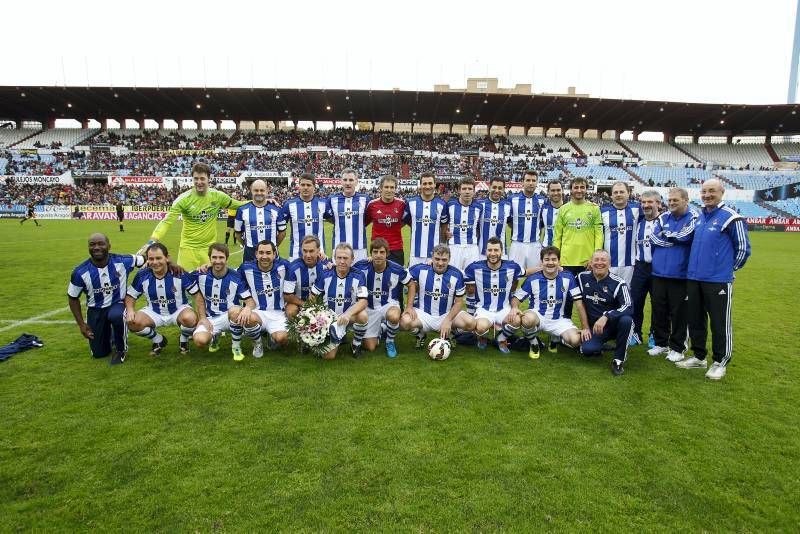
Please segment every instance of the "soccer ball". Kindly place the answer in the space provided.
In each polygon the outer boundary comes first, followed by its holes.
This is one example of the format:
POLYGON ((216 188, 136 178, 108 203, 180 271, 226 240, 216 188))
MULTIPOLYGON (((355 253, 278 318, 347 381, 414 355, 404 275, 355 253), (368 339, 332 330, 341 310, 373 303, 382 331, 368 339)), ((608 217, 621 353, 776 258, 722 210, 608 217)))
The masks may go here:
POLYGON ((447 339, 437 338, 431 341, 428 345, 429 357, 433 360, 441 361, 445 360, 449 357, 451 350, 451 344, 447 339))

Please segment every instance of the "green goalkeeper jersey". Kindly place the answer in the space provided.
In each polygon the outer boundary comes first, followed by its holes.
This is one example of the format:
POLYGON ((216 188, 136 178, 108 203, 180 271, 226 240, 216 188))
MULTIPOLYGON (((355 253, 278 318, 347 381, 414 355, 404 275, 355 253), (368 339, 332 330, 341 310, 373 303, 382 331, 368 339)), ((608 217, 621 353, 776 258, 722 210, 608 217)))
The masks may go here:
POLYGON ((572 266, 584 265, 591 257, 595 250, 603 248, 604 244, 603 223, 599 207, 595 204, 587 201, 581 204, 567 203, 560 208, 554 225, 554 233, 553 244, 561 250, 561 265, 572 266))
POLYGON ((183 221, 180 248, 206 248, 211 244, 217 241, 217 218, 220 210, 230 208, 237 208, 245 203, 231 198, 226 193, 210 188, 205 195, 198 195, 193 188, 178 196, 172 204, 166 217, 157 225, 152 234, 151 239, 160 241, 181 214, 183 221))

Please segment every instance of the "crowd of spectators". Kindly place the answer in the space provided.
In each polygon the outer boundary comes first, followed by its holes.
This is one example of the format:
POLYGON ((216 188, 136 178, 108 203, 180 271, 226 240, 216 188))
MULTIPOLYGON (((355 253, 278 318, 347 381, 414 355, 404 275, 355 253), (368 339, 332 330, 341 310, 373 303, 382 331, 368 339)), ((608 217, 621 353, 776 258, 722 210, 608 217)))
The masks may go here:
POLYGON ((133 150, 211 150, 225 145, 232 134, 212 131, 204 132, 193 132, 190 136, 178 130, 142 130, 123 133, 107 130, 94 137, 91 141, 92 145, 100 145, 121 146, 133 150))

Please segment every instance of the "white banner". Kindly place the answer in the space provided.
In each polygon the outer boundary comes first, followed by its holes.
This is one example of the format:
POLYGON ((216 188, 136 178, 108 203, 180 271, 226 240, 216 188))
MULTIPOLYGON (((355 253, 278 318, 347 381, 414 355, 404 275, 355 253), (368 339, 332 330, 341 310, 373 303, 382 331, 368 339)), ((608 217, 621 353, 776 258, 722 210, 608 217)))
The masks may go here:
POLYGON ((44 219, 69 219, 71 216, 71 207, 63 205, 39 205, 35 207, 35 213, 37 218, 44 219))
POLYGON ((71 172, 68 171, 63 174, 58 176, 34 175, 9 175, 1 177, 3 182, 6 183, 11 179, 15 184, 26 185, 46 185, 65 184, 70 185, 74 184, 74 180, 72 178, 71 172))

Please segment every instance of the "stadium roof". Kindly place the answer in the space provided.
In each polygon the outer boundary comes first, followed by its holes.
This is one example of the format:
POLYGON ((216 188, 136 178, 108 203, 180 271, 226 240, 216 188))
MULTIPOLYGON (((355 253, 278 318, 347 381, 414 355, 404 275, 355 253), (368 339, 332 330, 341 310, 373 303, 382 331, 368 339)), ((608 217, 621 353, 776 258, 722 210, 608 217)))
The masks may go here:
POLYGON ((675 135, 764 135, 800 133, 800 115, 795 104, 761 105, 689 103, 542 95, 487 94, 480 93, 384 90, 204 88, 0 86, 0 120, 34 120, 46 123, 55 119, 146 119, 264 121, 340 121, 396 123, 454 124, 616 130, 657 131, 675 135))

